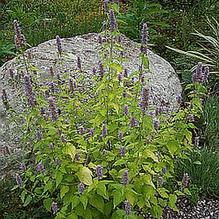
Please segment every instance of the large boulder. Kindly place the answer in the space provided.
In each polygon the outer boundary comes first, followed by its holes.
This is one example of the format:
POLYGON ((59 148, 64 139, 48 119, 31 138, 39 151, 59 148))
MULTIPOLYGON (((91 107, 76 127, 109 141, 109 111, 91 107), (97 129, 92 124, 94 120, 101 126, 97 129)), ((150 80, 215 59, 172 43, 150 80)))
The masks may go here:
MULTIPOLYGON (((56 40, 51 40, 43 43, 26 51, 25 56, 31 53, 30 65, 36 67, 32 70, 36 69, 40 78, 44 81, 49 78, 49 68, 52 66, 56 66, 55 71, 60 73, 67 71, 77 72, 77 57, 80 56, 82 63, 83 72, 88 80, 92 72, 93 67, 97 67, 100 59, 99 57, 99 53, 101 46, 98 40, 98 34, 93 33, 75 37, 63 39, 61 40, 64 53, 63 62, 57 64, 57 55, 56 40)), ((176 95, 180 95, 182 90, 180 82, 172 66, 165 60, 151 51, 149 49, 148 54, 150 66, 150 71, 146 73, 146 75, 150 89, 150 103, 153 105, 158 105, 162 102, 168 104, 169 109, 174 110, 178 108, 178 104, 176 99, 176 95)), ((18 59, 17 57, 4 64, 0 69, 0 96, 4 87, 7 91, 11 102, 15 107, 19 106, 19 102, 16 102, 20 97, 19 89, 10 85, 10 69, 12 69, 16 72, 26 71, 24 63, 18 59)), ((123 66, 129 70, 129 73, 136 71, 139 67, 139 59, 138 59, 140 48, 139 44, 124 37, 122 37, 122 44, 124 48, 124 54, 127 59, 123 66)), ((6 129, 4 114, 4 106, 0 100, 0 133, 4 135, 6 129)), ((5 141, 1 143, 0 139, 0 154, 5 141)), ((20 60, 22 60, 21 56, 20 60)))

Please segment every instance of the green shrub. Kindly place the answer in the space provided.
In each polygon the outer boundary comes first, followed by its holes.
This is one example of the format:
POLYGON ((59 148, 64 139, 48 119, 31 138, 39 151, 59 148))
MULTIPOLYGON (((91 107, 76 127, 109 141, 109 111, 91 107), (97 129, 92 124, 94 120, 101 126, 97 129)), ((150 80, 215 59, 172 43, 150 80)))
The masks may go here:
POLYGON ((177 169, 177 173, 180 180, 181 177, 185 172, 188 173, 191 179, 191 183, 200 189, 199 195, 203 197, 212 197, 212 196, 217 198, 219 194, 219 156, 218 152, 214 152, 204 149, 199 151, 195 151, 190 155, 188 160, 183 160, 185 161, 179 162, 177 169))
POLYGON ((38 218, 49 219, 54 217, 46 211, 42 206, 38 205, 33 206, 29 205, 28 207, 23 207, 19 196, 20 194, 21 193, 17 190, 12 190, 15 185, 15 180, 7 179, 3 179, 5 180, 0 180, 0 194, 1 192, 0 201, 0 217, 6 219, 14 219, 16 218, 23 219, 38 218))
MULTIPOLYGON (((47 211, 55 213, 57 218, 137 218, 138 211, 149 212, 156 218, 160 218, 164 207, 168 206, 177 211, 176 204, 177 196, 188 192, 187 183, 180 183, 177 188, 167 189, 165 184, 167 180, 173 177, 176 158, 180 159, 187 158, 187 153, 192 149, 192 130, 195 126, 188 121, 188 115, 192 114, 200 118, 201 108, 201 102, 200 98, 206 90, 199 82, 195 83, 187 88, 191 90, 189 97, 192 101, 187 103, 188 108, 182 109, 167 116, 160 111, 154 119, 147 111, 154 111, 155 107, 150 108, 148 104, 149 92, 146 81, 142 78, 148 69, 149 62, 147 56, 147 26, 144 24, 143 39, 139 56, 140 70, 133 73, 129 76, 123 74, 124 68, 122 64, 124 59, 121 55, 122 47, 119 43, 119 35, 112 11, 110 11, 110 31, 105 31, 104 36, 107 40, 102 47, 101 60, 97 73, 91 79, 91 83, 88 90, 83 84, 83 77, 73 79, 70 72, 66 72, 57 78, 51 75, 51 83, 42 85, 32 73, 31 77, 27 72, 31 72, 31 68, 23 56, 27 69, 24 81, 26 96, 26 106, 23 113, 17 114, 10 106, 6 94, 3 98, 4 103, 9 109, 10 118, 23 120, 23 145, 30 145, 30 155, 21 166, 22 173, 16 175, 17 187, 21 187, 21 199, 24 206, 37 205, 42 202, 47 211)), ((57 36, 57 64, 62 66, 64 62, 64 53, 61 46, 61 40, 57 36)), ((17 47, 22 54, 25 44, 23 37, 17 28, 17 47)), ((79 57, 78 60, 78 70, 74 73, 83 73, 79 57)))
POLYGON ((140 32, 139 30, 143 23, 147 22, 150 28, 150 35, 151 41, 156 42, 162 37, 161 30, 163 31, 170 26, 167 23, 164 19, 165 15, 165 14, 169 12, 161 8, 163 7, 158 3, 154 3, 150 1, 140 0, 135 0, 130 2, 127 9, 123 14, 118 17, 122 20, 120 28, 121 32, 132 39, 139 41, 140 32))
MULTIPOLYGON (((207 22, 208 30, 207 34, 204 34, 197 31, 191 34, 198 37, 197 45, 198 44, 199 45, 196 49, 195 51, 184 51, 179 49, 175 49, 170 47, 166 47, 174 51, 191 58, 196 61, 200 61, 204 63, 210 67, 210 70, 212 87, 216 90, 218 89, 219 71, 219 61, 218 57, 219 53, 219 25, 218 21, 214 18, 211 19, 213 20, 207 19, 207 22)), ((193 67, 194 71, 195 67, 193 67)))
POLYGON ((219 97, 217 96, 210 96, 212 97, 208 97, 204 106, 204 119, 205 125, 203 129, 204 136, 205 140, 205 147, 209 149, 215 151, 213 150, 219 151, 219 108, 218 110, 219 102, 219 97))
POLYGON ((1 25, 4 31, 1 33, 0 37, 7 40, 11 42, 13 41, 14 37, 13 31, 11 27, 13 22, 13 20, 17 19, 22 23, 22 27, 25 32, 26 37, 29 43, 33 46, 50 39, 52 39, 58 34, 63 37, 69 37, 89 32, 98 32, 101 28, 102 22, 101 1, 95 0, 90 1, 80 0, 67 0, 63 1, 59 0, 46 0, 42 1, 28 0, 10 0, 4 5, 1 13, 3 18, 1 21, 1 25))
POLYGON ((3 41, 0 41, 0 66, 10 58, 15 56, 15 49, 14 44, 3 41))

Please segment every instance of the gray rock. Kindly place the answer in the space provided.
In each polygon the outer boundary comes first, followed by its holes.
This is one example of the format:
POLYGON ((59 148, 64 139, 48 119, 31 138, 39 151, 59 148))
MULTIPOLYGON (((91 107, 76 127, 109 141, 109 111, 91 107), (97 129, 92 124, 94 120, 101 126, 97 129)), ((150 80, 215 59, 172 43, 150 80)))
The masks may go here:
MULTIPOLYGON (((29 49, 25 53, 26 58, 31 53, 31 58, 27 64, 32 66, 32 71, 36 70, 39 78, 42 82, 49 81, 49 69, 52 65, 56 72, 62 74, 66 71, 71 71, 76 77, 80 74, 77 70, 77 56, 81 58, 83 74, 87 78, 86 82, 89 82, 93 67, 98 67, 99 57, 99 52, 101 48, 100 44, 98 42, 98 34, 93 33, 75 37, 63 39, 61 40, 64 53, 62 64, 58 60, 56 42, 55 40, 51 40, 29 49)), ((146 77, 148 80, 148 85, 150 89, 150 100, 151 105, 159 105, 161 101, 167 103, 170 110, 174 110, 179 107, 175 97, 181 94, 182 88, 179 80, 172 66, 165 60, 151 51, 149 49, 148 54, 150 66, 150 72, 146 72, 146 77)), ((19 75, 22 71, 26 72, 22 57, 20 57, 20 61, 16 58, 4 64, 0 69, 0 76, 1 80, 0 85, 0 96, 4 87, 7 91, 11 103, 16 109, 18 105, 22 109, 21 105, 22 103, 21 99, 22 87, 11 86, 9 69, 13 69, 14 73, 19 75)), ((125 62, 123 67, 128 69, 130 74, 131 73, 139 69, 139 62, 138 58, 140 45, 122 36, 122 44, 124 47, 124 54, 127 59, 125 62)), ((5 128, 5 117, 3 103, 0 100, 0 122, 1 126, 0 129, 3 135, 5 128)))

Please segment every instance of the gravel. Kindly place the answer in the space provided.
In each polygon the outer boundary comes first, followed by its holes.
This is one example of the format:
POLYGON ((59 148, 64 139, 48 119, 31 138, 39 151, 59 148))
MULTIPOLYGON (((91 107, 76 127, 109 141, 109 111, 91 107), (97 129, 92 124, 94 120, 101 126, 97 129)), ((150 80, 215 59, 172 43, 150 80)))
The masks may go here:
MULTIPOLYGON (((162 218, 163 219, 219 219, 219 200, 204 200, 206 199, 199 200, 195 206, 191 206, 187 198, 182 198, 180 200, 179 198, 177 205, 179 209, 179 212, 173 212, 169 207, 165 208, 162 218)), ((149 214, 148 213, 145 217, 145 219, 155 219, 149 214)))

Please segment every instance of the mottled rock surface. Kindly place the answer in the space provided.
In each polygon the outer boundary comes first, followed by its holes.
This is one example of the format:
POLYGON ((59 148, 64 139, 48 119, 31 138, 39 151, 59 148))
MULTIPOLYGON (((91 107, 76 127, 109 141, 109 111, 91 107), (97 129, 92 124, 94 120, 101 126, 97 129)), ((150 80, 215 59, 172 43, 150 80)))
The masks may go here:
MULTIPOLYGON (((55 66, 55 71, 61 74, 65 71, 70 71, 74 74, 78 74, 77 70, 77 56, 80 56, 82 63, 82 68, 83 72, 89 80, 93 67, 98 67, 99 57, 99 51, 101 47, 100 43, 98 43, 98 34, 86 34, 86 35, 63 39, 61 40, 64 53, 62 64, 57 62, 58 58, 56 44, 55 40, 51 40, 43 43, 26 51, 25 56, 28 56, 28 53, 31 54, 30 65, 35 67, 31 70, 36 70, 39 77, 44 82, 48 78, 50 66, 55 66)), ((146 73, 150 89, 150 102, 153 106, 161 103, 161 101, 168 103, 170 109, 175 109, 179 106, 176 100, 177 95, 181 94, 182 89, 178 78, 172 66, 165 60, 151 51, 148 51, 148 55, 150 64, 150 72, 146 73)), ((0 69, 0 76, 1 80, 0 85, 0 96, 4 87, 7 90, 11 104, 16 107, 20 105, 19 101, 21 98, 20 93, 21 89, 15 88, 9 85, 10 78, 9 69, 13 69, 15 73, 21 71, 26 72, 24 64, 22 61, 22 57, 20 57, 21 62, 16 58, 4 64, 0 69)), ((131 73, 139 69, 139 64, 138 58, 140 45, 122 36, 122 44, 124 47, 124 55, 127 59, 123 66, 128 69, 130 74, 131 73)), ((5 129, 4 112, 4 108, 2 103, 0 100, 0 130, 3 135, 5 129)), ((0 144, 0 146, 0 152, 2 149, 0 144)))

